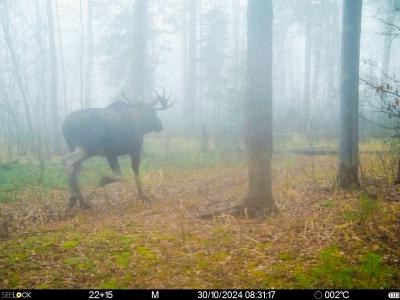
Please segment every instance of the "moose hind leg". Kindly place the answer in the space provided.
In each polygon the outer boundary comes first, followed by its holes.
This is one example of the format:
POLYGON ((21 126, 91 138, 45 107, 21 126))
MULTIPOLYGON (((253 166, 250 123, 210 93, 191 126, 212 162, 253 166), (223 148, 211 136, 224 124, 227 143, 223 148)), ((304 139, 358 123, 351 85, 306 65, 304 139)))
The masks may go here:
MULTIPOLYGON (((78 179, 81 169, 82 163, 81 161, 74 164, 75 171, 75 181, 77 189, 77 198, 79 201, 80 207, 83 209, 87 209, 91 207, 84 201, 84 200, 80 190, 78 179)), ((75 199, 75 203, 76 205, 76 201, 75 199)))
POLYGON ((138 197, 146 201, 148 200, 144 195, 142 190, 142 186, 141 184, 139 171, 140 159, 140 154, 133 154, 135 155, 131 155, 131 158, 132 168, 134 172, 135 177, 135 181, 137 189, 138 197))
POLYGON ((68 172, 68 181, 70 194, 70 198, 68 206, 70 207, 74 207, 75 206, 80 195, 80 189, 77 176, 78 178, 80 167, 80 163, 76 163, 69 167, 68 172))
POLYGON ((82 162, 87 156, 84 150, 77 148, 74 152, 65 157, 64 161, 64 165, 68 176, 69 189, 71 195, 68 207, 72 207, 76 205, 78 199, 82 208, 88 208, 88 206, 83 199, 81 194, 79 185, 78 181, 78 177, 80 172, 82 162))
POLYGON ((100 186, 104 186, 107 184, 113 183, 114 182, 121 181, 122 177, 122 174, 118 160, 118 158, 113 156, 114 157, 107 157, 108 162, 113 172, 114 176, 106 176, 102 177, 99 184, 100 186))

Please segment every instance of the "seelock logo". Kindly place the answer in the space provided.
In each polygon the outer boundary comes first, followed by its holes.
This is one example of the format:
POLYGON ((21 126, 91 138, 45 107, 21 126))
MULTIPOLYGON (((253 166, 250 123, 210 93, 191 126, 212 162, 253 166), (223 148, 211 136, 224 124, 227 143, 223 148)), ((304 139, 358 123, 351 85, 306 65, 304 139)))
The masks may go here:
POLYGON ((4 299, 30 299, 32 298, 31 293, 31 291, 15 292, 17 291, 7 291, 1 293, 1 298, 4 299))

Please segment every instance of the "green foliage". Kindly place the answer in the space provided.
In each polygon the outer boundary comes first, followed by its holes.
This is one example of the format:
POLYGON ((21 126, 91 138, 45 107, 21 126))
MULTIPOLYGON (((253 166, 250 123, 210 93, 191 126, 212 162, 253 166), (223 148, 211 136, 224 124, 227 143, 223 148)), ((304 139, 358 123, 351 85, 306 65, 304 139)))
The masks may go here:
POLYGON ((312 273, 314 277, 318 279, 321 284, 327 285, 331 287, 338 288, 350 288, 353 271, 351 267, 352 266, 348 266, 343 255, 340 251, 337 246, 331 246, 321 251, 320 256, 320 265, 315 268, 312 273))
POLYGON ((391 269, 383 264, 382 257, 375 253, 369 252, 360 258, 361 264, 360 269, 361 281, 367 283, 367 287, 372 288, 390 288, 389 280, 393 273, 391 269))
POLYGON ((347 221, 356 223, 360 222, 364 222, 368 220, 379 211, 378 201, 374 199, 372 199, 365 193, 361 193, 358 200, 358 209, 356 210, 347 211, 343 212, 343 216, 347 221))
POLYGON ((361 220, 365 220, 372 216, 376 211, 377 207, 377 201, 372 199, 365 193, 361 193, 359 200, 360 212, 360 218, 361 220))
POLYGON ((300 287, 305 288, 386 288, 390 287, 391 278, 393 273, 392 269, 382 263, 382 257, 378 254, 372 252, 368 252, 360 256, 359 260, 353 260, 347 255, 336 245, 332 245, 320 251, 320 260, 317 265, 312 268, 308 273, 303 269, 299 272, 295 272, 295 277, 300 287))

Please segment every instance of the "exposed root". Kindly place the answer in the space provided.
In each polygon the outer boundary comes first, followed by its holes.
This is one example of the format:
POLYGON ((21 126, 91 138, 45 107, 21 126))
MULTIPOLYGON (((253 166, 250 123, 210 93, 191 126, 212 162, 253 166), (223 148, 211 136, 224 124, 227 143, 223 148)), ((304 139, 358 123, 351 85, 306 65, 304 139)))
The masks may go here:
POLYGON ((244 199, 241 204, 221 209, 208 213, 202 214, 198 216, 201 219, 210 219, 219 215, 223 213, 228 213, 234 216, 249 217, 255 219, 259 219, 267 217, 265 216, 277 215, 279 212, 278 208, 274 205, 273 207, 251 208, 247 205, 244 199))
POLYGON ((243 208, 243 204, 239 204, 231 207, 221 209, 208 213, 202 214, 198 216, 201 219, 210 219, 220 214, 225 212, 229 212, 234 215, 240 212, 243 208))

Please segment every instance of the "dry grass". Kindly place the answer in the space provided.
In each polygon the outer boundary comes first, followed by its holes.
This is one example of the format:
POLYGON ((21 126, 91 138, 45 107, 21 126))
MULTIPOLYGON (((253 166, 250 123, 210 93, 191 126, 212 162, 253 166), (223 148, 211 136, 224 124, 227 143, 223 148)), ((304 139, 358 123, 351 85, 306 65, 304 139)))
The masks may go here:
MULTIPOLYGON (((1 214, 10 226, 10 237, 0 242, 0 287, 85 288, 101 287, 106 288, 231 288, 358 287, 399 287, 400 204, 393 195, 397 190, 384 194, 382 189, 373 189, 379 196, 373 200, 359 190, 346 192, 333 188, 336 159, 330 156, 315 157, 312 164, 310 156, 277 155, 274 160, 274 196, 281 213, 277 216, 258 221, 222 215, 210 220, 200 220, 197 215, 239 201, 246 189, 246 174, 242 165, 221 163, 215 165, 188 169, 165 167, 147 172, 143 177, 146 193, 154 201, 150 204, 138 203, 132 179, 110 185, 102 189, 95 186, 85 187, 85 195, 93 208, 89 211, 64 209, 68 193, 64 190, 43 191, 39 188, 27 189, 18 194, 16 201, 1 204, 1 214)), ((377 173, 375 157, 363 157, 364 177, 381 181, 384 176, 382 170, 377 173)))

